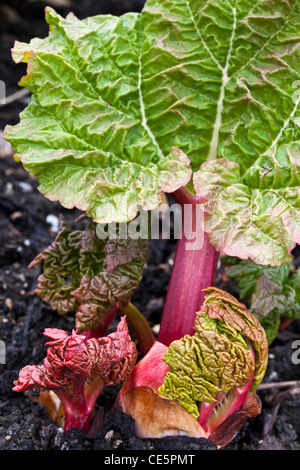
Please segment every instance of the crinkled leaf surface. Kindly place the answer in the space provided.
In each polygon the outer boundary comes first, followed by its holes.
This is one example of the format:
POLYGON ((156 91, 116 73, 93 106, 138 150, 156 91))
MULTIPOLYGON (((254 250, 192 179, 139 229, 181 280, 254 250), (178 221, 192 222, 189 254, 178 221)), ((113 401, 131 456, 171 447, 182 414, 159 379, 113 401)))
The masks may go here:
POLYGON ((287 261, 294 244, 300 240, 299 219, 299 145, 300 135, 299 50, 300 6, 297 0, 278 1, 222 0, 148 0, 141 14, 128 13, 118 18, 105 15, 80 21, 70 14, 65 21, 51 9, 47 9, 47 19, 51 29, 49 37, 43 40, 35 39, 28 45, 17 43, 14 50, 15 61, 28 61, 28 75, 20 82, 33 92, 32 102, 22 115, 20 124, 6 129, 6 136, 28 170, 38 176, 41 191, 48 197, 59 201, 66 207, 76 206, 87 211, 96 221, 129 220, 135 216, 137 202, 149 210, 158 205, 161 191, 172 191, 189 181, 190 175, 186 154, 195 172, 194 180, 196 193, 204 199, 206 209, 205 228, 213 245, 217 250, 262 264, 279 265, 287 261))
POLYGON ((115 332, 105 337, 88 339, 83 335, 77 335, 74 329, 69 337, 65 330, 46 328, 43 334, 53 340, 46 343, 48 347, 47 356, 41 365, 27 365, 20 371, 19 378, 14 383, 14 391, 24 391, 32 388, 54 390, 62 388, 66 389, 79 379, 87 379, 91 377, 99 376, 106 385, 120 384, 129 374, 136 363, 137 355, 136 347, 129 334, 125 317, 122 317, 115 332))
POLYGON ((60 229, 53 243, 48 247, 33 260, 30 267, 42 264, 42 272, 39 277, 36 292, 45 302, 49 302, 52 308, 62 315, 76 310, 76 328, 78 332, 97 328, 105 315, 120 302, 126 302, 130 301, 134 291, 138 286, 142 276, 142 270, 148 254, 148 239, 133 239, 99 239, 96 233, 96 224, 90 222, 84 230, 73 230, 69 223, 61 215, 60 220, 60 229))
POLYGON ((247 311, 246 307, 229 294, 216 288, 209 288, 203 305, 196 315, 194 328, 196 333, 192 336, 186 335, 181 339, 172 342, 164 355, 163 359, 169 367, 163 385, 158 388, 159 393, 178 402, 198 419, 199 413, 198 406, 201 401, 215 403, 220 392, 228 393, 237 387, 241 387, 251 381, 251 391, 255 391, 263 377, 267 366, 268 356, 268 350, 265 332, 253 314, 247 311), (255 351, 255 358, 249 345, 250 341, 255 351))
POLYGON ((282 318, 296 319, 300 317, 300 269, 295 270, 292 264, 287 264, 277 267, 258 266, 249 260, 240 260, 236 258, 225 257, 223 263, 234 264, 226 269, 227 276, 237 282, 240 295, 243 299, 247 299, 250 304, 250 310, 256 315, 266 332, 269 344, 274 340, 278 332, 282 318))
MULTIPOLYGON (((300 243, 300 186, 292 181, 300 168, 300 153, 283 165, 275 158, 268 160, 267 167, 273 169, 268 174, 279 172, 282 167, 290 173, 289 181, 283 179, 281 183, 272 179, 267 183, 263 183, 259 186, 258 176, 251 173, 255 167, 246 172, 247 182, 241 175, 241 168, 237 163, 222 159, 217 159, 203 164, 201 168, 194 176, 194 181, 196 194, 202 198, 205 210, 204 225, 209 234, 210 243, 220 251, 228 255, 250 260, 262 265, 279 266, 287 262, 292 258, 290 254, 296 243, 300 243)), ((266 172, 262 169, 261 174, 266 172)))
POLYGON ((75 206, 83 210, 97 222, 126 222, 134 218, 140 204, 146 210, 155 208, 162 200, 162 192, 171 192, 186 184, 191 178, 190 161, 184 153, 164 139, 164 120, 157 121, 157 138, 146 121, 146 107, 155 106, 155 100, 145 103, 146 83, 153 73, 148 74, 144 71, 147 58, 142 50, 148 46, 144 42, 140 16, 133 13, 118 17, 103 15, 81 21, 71 14, 65 20, 51 9, 46 8, 46 18, 50 26, 50 34, 45 40, 35 39, 29 44, 17 43, 13 53, 14 60, 28 62, 28 74, 19 82, 33 93, 32 102, 22 114, 20 125, 6 128, 6 139, 10 141, 28 171, 38 177, 40 191, 52 200, 59 200, 62 205, 68 208, 75 206))
POLYGON ((234 280, 237 283, 239 292, 239 297, 244 300, 251 301, 251 298, 254 292, 257 281, 263 273, 267 273, 268 277, 279 280, 278 281, 284 284, 288 280, 290 275, 294 268, 292 263, 288 263, 278 267, 270 267, 256 264, 250 260, 242 260, 236 257, 222 256, 220 258, 222 264, 225 268, 225 272, 227 277, 234 280))

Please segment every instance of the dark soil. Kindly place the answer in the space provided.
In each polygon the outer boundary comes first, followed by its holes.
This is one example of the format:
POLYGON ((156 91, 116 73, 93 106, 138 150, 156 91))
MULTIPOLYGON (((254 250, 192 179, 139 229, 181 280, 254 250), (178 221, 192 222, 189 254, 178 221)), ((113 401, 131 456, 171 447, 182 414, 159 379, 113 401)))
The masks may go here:
MULTIPOLYGON (((134 436, 132 419, 116 410, 112 410, 112 405, 118 389, 113 387, 105 389, 98 401, 93 425, 89 434, 76 430, 64 433, 51 421, 42 405, 26 394, 12 392, 13 381, 17 378, 19 370, 27 364, 39 364, 44 360, 45 354, 43 331, 47 327, 61 328, 70 332, 74 326, 74 317, 70 315, 64 318, 57 315, 33 293, 39 271, 35 269, 28 269, 29 262, 43 249, 51 243, 55 234, 55 226, 51 225, 60 212, 72 223, 81 212, 74 210, 64 210, 60 205, 50 202, 38 192, 36 181, 25 172, 21 164, 14 161, 10 148, 0 139, 0 339, 6 344, 6 364, 0 365, 0 450, 176 450, 188 450, 217 449, 207 440, 186 438, 140 439, 134 436)), ((300 388, 274 388, 268 390, 257 390, 263 406, 261 415, 248 421, 226 450, 300 450, 300 388)), ((15 66, 10 57, 10 50, 14 40, 27 41, 33 36, 44 37, 47 33, 47 27, 44 22, 44 3, 11 0, 0 4, 0 79, 5 81, 8 95, 18 90, 17 83, 24 72, 24 66, 15 66)), ((161 240, 152 243, 142 282, 133 299, 138 308, 143 312, 152 327, 159 324, 176 246, 174 241, 161 240)), ((300 366, 292 363, 292 342, 300 337, 300 321, 294 321, 287 329, 281 332, 270 348, 268 369, 263 383, 300 380, 300 366)), ((70 9, 81 18, 94 14, 107 13, 119 14, 131 10, 139 11, 144 1, 74 1, 71 8, 56 8, 64 16, 70 9)), ((24 100, 0 107, 0 133, 6 124, 15 124, 18 120, 18 114, 26 104, 24 100)), ((217 281, 218 286, 236 294, 236 285, 225 280, 220 271, 217 281)), ((300 265, 300 253, 297 248, 294 253, 296 266, 300 265)))

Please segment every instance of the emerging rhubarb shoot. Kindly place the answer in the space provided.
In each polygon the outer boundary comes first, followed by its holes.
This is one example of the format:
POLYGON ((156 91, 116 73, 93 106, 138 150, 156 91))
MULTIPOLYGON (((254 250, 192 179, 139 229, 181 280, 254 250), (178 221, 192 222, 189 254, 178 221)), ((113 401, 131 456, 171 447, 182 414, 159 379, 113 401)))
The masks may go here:
POLYGON ((79 335, 73 330, 70 336, 63 330, 49 328, 44 331, 44 335, 49 338, 47 356, 42 365, 27 365, 20 371, 18 380, 14 382, 14 391, 20 392, 30 389, 50 390, 55 391, 61 401, 65 412, 64 421, 64 430, 66 431, 75 427, 88 431, 90 426, 95 403, 105 385, 119 384, 128 376, 135 364, 137 357, 136 347, 129 335, 125 316, 123 316, 115 332, 105 337, 87 339, 85 335, 79 335))
POLYGON ((268 346, 265 332, 254 315, 247 311, 246 307, 229 294, 219 289, 211 287, 205 290, 206 294, 203 305, 196 315, 194 327, 195 333, 174 341, 168 347, 157 341, 148 354, 134 369, 131 375, 123 386, 119 396, 119 407, 134 417, 137 431, 141 436, 150 431, 152 437, 159 437, 162 432, 172 435, 184 432, 190 435, 209 438, 219 445, 226 445, 238 431, 246 418, 259 414, 260 408, 258 400, 254 392, 263 378, 267 366, 268 354, 268 346), (174 402, 178 404, 178 416, 183 414, 183 408, 193 420, 182 429, 182 419, 178 419, 178 425, 173 415, 172 423, 168 422, 168 415, 150 410, 140 412, 139 400, 143 401, 145 392, 156 399, 156 406, 171 408, 174 414, 174 402), (145 412, 150 423, 154 415, 156 421, 152 428, 148 422, 146 432, 143 425, 146 421, 145 412), (157 371, 156 378, 153 377, 152 370, 157 371))

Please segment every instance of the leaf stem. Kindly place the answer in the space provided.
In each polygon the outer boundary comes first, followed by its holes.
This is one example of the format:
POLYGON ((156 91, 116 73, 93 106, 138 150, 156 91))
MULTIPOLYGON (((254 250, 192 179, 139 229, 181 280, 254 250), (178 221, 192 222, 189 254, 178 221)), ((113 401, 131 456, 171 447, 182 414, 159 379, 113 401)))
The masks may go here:
POLYGON ((90 426, 93 408, 91 409, 87 404, 85 396, 85 378, 80 378, 74 382, 73 387, 72 396, 62 390, 57 394, 63 405, 65 412, 65 418, 64 431, 66 431, 75 428, 81 429, 88 433, 90 426))
POLYGON ((120 303, 116 303, 118 304, 112 308, 105 314, 101 320, 101 324, 100 325, 97 329, 93 330, 87 330, 79 334, 85 335, 86 337, 86 342, 88 339, 95 338, 99 338, 105 336, 108 327, 111 322, 117 313, 119 309, 120 305, 120 303))
POLYGON ((85 392, 85 396, 88 409, 92 412, 98 398, 105 385, 101 377, 97 376, 87 388, 85 392))
POLYGON ((86 377, 79 378, 74 383, 72 393, 62 390, 60 390, 57 394, 64 408, 65 414, 65 418, 64 431, 76 428, 84 430, 86 433, 89 431, 92 418, 92 415, 95 404, 104 386, 103 380, 98 375, 86 389, 86 377))
POLYGON ((172 194, 176 200, 181 205, 182 211, 182 224, 183 228, 181 236, 177 244, 175 258, 160 327, 160 331, 158 337, 158 341, 168 345, 173 341, 182 337, 186 334, 192 335, 194 332, 193 328, 196 313, 202 304, 204 299, 203 289, 214 285, 216 271, 219 255, 209 242, 207 234, 205 233, 197 220, 199 214, 198 210, 202 208, 198 199, 191 193, 185 187, 172 194), (201 241, 191 248, 191 239, 186 229, 189 224, 192 230, 201 241))
POLYGON ((131 327, 134 331, 137 337, 138 345, 140 351, 143 356, 147 354, 147 353, 155 342, 155 338, 153 333, 148 323, 140 311, 130 302, 126 304, 124 303, 120 303, 119 311, 121 315, 126 315, 126 319, 131 327))

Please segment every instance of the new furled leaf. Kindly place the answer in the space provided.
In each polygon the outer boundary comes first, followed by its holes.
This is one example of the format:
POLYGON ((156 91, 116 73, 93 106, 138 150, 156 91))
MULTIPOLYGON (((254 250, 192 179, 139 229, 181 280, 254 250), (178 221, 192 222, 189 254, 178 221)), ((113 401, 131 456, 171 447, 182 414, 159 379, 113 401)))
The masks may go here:
POLYGON ((119 385, 129 375, 137 360, 137 349, 130 337, 126 323, 125 315, 120 321, 115 332, 105 337, 87 339, 85 335, 79 335, 73 330, 70 336, 65 330, 46 328, 43 334, 51 340, 46 343, 48 347, 46 357, 41 365, 27 365, 20 371, 18 379, 14 383, 13 391, 20 392, 31 389, 56 391, 64 409, 64 429, 66 430, 77 427, 87 432, 91 422, 93 409, 97 399, 105 385, 119 385))
POLYGON ((136 365, 120 391, 117 402, 119 408, 134 418, 136 431, 140 437, 160 437, 166 435, 176 435, 180 433, 209 439, 221 446, 228 444, 241 427, 247 417, 254 416, 260 413, 260 406, 255 391, 265 375, 268 359, 268 348, 266 334, 256 317, 231 295, 217 288, 207 288, 205 300, 195 319, 195 333, 172 342, 169 347, 157 340, 147 354, 136 365))
POLYGON ((137 357, 136 348, 129 335, 126 323, 126 317, 122 317, 116 332, 104 337, 87 339, 84 335, 79 335, 73 330, 70 336, 63 330, 47 328, 43 334, 51 340, 46 343, 48 347, 47 356, 42 365, 27 365, 19 372, 19 377, 14 384, 14 391, 23 391, 32 388, 54 390, 69 387, 75 381, 81 378, 85 379, 92 376, 100 376, 106 385, 119 384, 125 379, 135 364, 137 357))
POLYGON ((240 388, 249 383, 250 391, 254 392, 263 378, 267 365, 268 350, 265 332, 256 318, 240 303, 232 296, 216 288, 208 288, 206 292, 204 304, 196 315, 195 322, 195 332, 194 336, 186 335, 182 339, 172 342, 163 358, 169 368, 163 385, 158 388, 159 393, 180 403, 197 418, 200 416, 199 402, 217 403, 220 393, 227 394, 235 388, 240 388))

